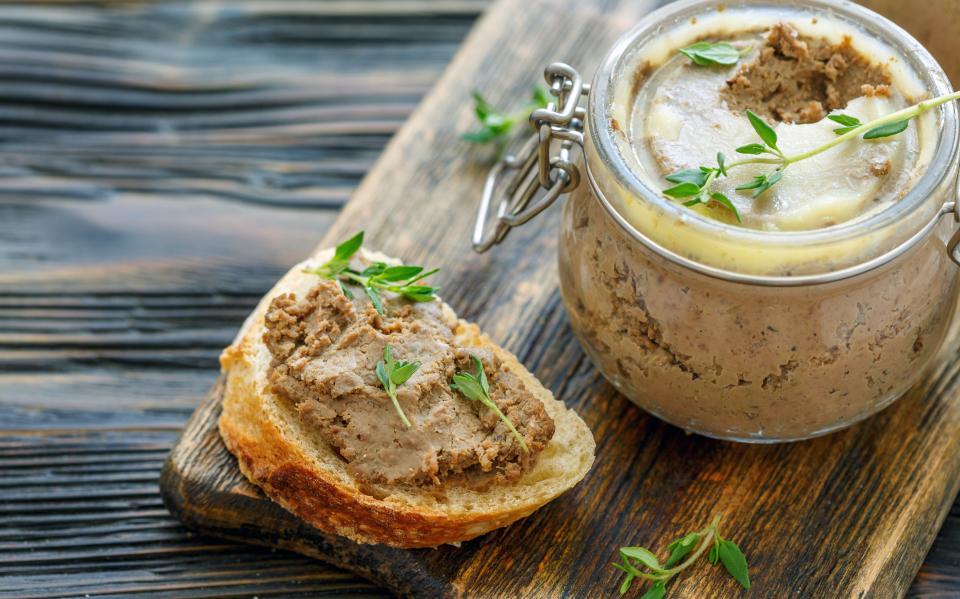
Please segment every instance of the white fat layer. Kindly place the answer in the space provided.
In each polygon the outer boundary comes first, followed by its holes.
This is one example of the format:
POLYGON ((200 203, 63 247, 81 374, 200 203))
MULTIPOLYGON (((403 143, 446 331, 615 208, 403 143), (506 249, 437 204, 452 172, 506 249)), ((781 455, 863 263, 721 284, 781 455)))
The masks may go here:
MULTIPOLYGON (((650 189, 661 190, 671 185, 663 179, 668 163, 662 169, 651 149, 650 134, 658 135, 669 154, 665 162, 686 167, 716 164, 716 151, 724 151, 729 163, 744 157, 735 153, 735 147, 758 140, 745 116, 731 113, 718 99, 719 87, 738 67, 696 69, 688 67, 686 71, 715 85, 682 86, 667 90, 670 71, 687 63, 676 50, 700 39, 738 39, 759 47, 767 30, 776 23, 786 23, 804 36, 823 38, 834 44, 848 39, 855 49, 888 69, 894 92, 891 98, 857 98, 840 111, 868 121, 927 97, 928 91, 909 63, 890 46, 845 20, 823 12, 814 13, 782 6, 727 9, 704 13, 692 21, 678 22, 658 32, 656 37, 625 55, 621 73, 654 70, 638 91, 632 77, 622 76, 613 87, 607 108, 609 120, 618 122, 625 135, 613 135, 619 153, 629 167, 650 189)), ((720 181, 719 188, 740 208, 748 228, 772 231, 792 231, 818 228, 868 217, 898 201, 929 165, 937 144, 938 120, 934 110, 912 121, 908 130, 895 137, 870 142, 854 141, 789 167, 784 178, 769 192, 754 202, 749 194, 729 190, 773 166, 737 168, 730 181, 720 181), (882 171, 886 158, 891 161, 889 174, 879 177, 873 173, 882 171)), ((695 237, 663 220, 660 209, 629 196, 614 198, 616 206, 635 227, 661 241, 688 249, 695 237)), ((789 154, 810 149, 835 137, 832 120, 808 125, 776 125, 782 148, 789 154)), ((691 210, 735 224, 727 210, 697 207, 691 210)))
MULTIPOLYGON (((775 165, 748 165, 731 170, 729 178, 719 178, 712 188, 725 194, 736 206, 747 227, 768 230, 802 230, 830 226, 882 208, 899 199, 909 176, 909 167, 917 161, 919 141, 915 126, 896 136, 866 142, 852 141, 841 144, 823 153, 790 165, 779 183, 755 200, 749 191, 735 191, 736 187, 774 169, 775 165)), ((738 67, 724 69, 689 66, 688 62, 679 56, 665 64, 644 87, 635 106, 630 135, 635 141, 635 152, 651 184, 662 188, 671 185, 660 176, 680 169, 717 165, 717 151, 725 155, 728 163, 753 157, 736 153, 736 147, 760 141, 745 115, 732 112, 720 96, 726 81, 738 67)), ((780 147, 789 157, 820 146, 836 138, 837 123, 826 119, 812 124, 775 124, 780 147)), ((855 116, 864 123, 909 105, 898 91, 890 97, 860 97, 853 100, 843 109, 834 112, 855 116)))

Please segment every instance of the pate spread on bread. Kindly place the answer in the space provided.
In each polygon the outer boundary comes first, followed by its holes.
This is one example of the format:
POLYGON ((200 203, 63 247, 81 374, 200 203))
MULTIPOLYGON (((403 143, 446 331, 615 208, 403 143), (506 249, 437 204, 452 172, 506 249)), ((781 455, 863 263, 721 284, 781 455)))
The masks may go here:
MULTIPOLYGON (((384 291, 376 308, 364 293, 353 293, 339 282, 308 273, 335 255, 328 249, 294 268, 267 294, 221 359, 227 382, 219 431, 246 476, 284 507, 318 529, 362 542, 407 547, 424 547, 467 540, 525 516, 573 486, 586 474, 593 462, 594 440, 583 421, 548 392, 510 353, 492 343, 477 327, 461 320, 439 299, 418 302, 384 291), (375 372, 386 348, 398 360, 417 364, 415 372, 395 389, 396 407, 375 372), (470 372, 475 365, 483 374, 490 406, 469 399, 451 382, 458 373, 470 372)), ((362 250, 351 259, 361 270, 375 262, 397 262, 362 250)))

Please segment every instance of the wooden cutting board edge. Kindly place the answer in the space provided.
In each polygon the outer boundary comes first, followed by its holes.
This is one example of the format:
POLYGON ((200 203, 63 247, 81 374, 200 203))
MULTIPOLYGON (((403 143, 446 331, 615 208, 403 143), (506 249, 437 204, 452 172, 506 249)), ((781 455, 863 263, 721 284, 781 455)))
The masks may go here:
POLYGON ((422 570, 406 551, 391 548, 356 544, 348 540, 325 534, 306 524, 270 500, 256 487, 239 474, 239 468, 229 471, 227 477, 216 476, 224 464, 236 464, 220 438, 217 427, 223 390, 222 376, 193 414, 162 468, 159 485, 164 504, 171 513, 190 528, 201 533, 233 541, 293 551, 345 569, 386 587, 398 595, 413 597, 430 597, 453 596, 452 587, 422 570))

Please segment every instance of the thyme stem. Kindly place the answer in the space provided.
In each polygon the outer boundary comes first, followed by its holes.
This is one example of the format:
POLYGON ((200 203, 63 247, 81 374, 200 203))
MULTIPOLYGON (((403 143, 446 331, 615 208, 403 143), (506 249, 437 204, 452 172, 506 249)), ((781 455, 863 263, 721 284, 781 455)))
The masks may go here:
POLYGON ((668 579, 687 568, 697 561, 702 555, 713 543, 713 538, 717 532, 719 524, 722 518, 722 514, 717 514, 708 526, 700 532, 702 539, 698 547, 690 557, 680 564, 663 572, 659 577, 665 580, 668 579))
POLYGON ((785 166, 814 156, 877 127, 899 121, 911 119, 921 115, 931 108, 935 107, 960 98, 960 92, 955 92, 932 99, 920 102, 912 106, 876 119, 861 125, 839 136, 822 146, 806 152, 785 158, 785 166))
POLYGON ((864 123, 836 137, 825 144, 811 150, 790 156, 781 155, 781 158, 751 158, 732 162, 726 165, 727 170, 741 166, 752 164, 779 164, 784 168, 789 165, 815 156, 880 126, 895 122, 912 119, 923 114, 932 108, 936 107, 951 101, 960 99, 960 90, 933 99, 920 102, 914 105, 864 123))
POLYGON ((755 176, 752 180, 735 187, 739 191, 752 190, 752 195, 755 199, 782 179, 783 173, 788 166, 820 154, 851 140, 860 138, 868 140, 896 135, 906 129, 909 121, 938 106, 960 99, 960 91, 954 91, 863 123, 853 116, 844 114, 828 115, 829 119, 845 126, 834 130, 837 136, 821 146, 803 152, 788 156, 777 146, 777 135, 774 129, 760 117, 750 110, 746 110, 748 119, 763 143, 752 143, 737 148, 737 153, 753 155, 771 154, 775 157, 752 157, 724 164, 723 154, 718 152, 718 168, 702 166, 698 169, 686 169, 667 176, 667 180, 679 184, 662 191, 666 195, 673 198, 694 198, 683 203, 687 206, 717 201, 731 211, 739 222, 741 218, 734 204, 723 194, 711 190, 711 185, 718 176, 728 176, 731 169, 753 164, 764 164, 775 165, 775 169, 771 172, 755 176))

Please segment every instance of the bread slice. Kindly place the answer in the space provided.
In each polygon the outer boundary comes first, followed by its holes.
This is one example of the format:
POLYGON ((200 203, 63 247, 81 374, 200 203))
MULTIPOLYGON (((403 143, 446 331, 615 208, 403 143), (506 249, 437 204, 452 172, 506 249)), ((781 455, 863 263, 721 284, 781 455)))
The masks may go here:
MULTIPOLYGON (((264 317, 272 299, 281 293, 293 293, 302 298, 317 282, 317 277, 303 270, 325 263, 334 253, 329 248, 292 268, 263 299, 245 323, 233 344, 220 357, 226 383, 219 429, 228 449, 237 457, 242 473, 281 506, 323 532, 340 535, 361 543, 375 543, 401 547, 430 547, 467 540, 523 518, 578 483, 593 465, 595 444, 592 434, 580 417, 561 403, 508 352, 494 344, 477 326, 458 319, 445 303, 441 309, 460 345, 490 348, 541 401, 556 425, 556 432, 531 469, 514 483, 492 485, 485 491, 447 481, 439 494, 413 485, 379 486, 375 495, 363 492, 335 450, 301 422, 294 407, 271 393, 267 381, 271 355, 263 341, 264 317)), ((360 255, 367 259, 398 263, 382 255, 361 250, 360 255)))

